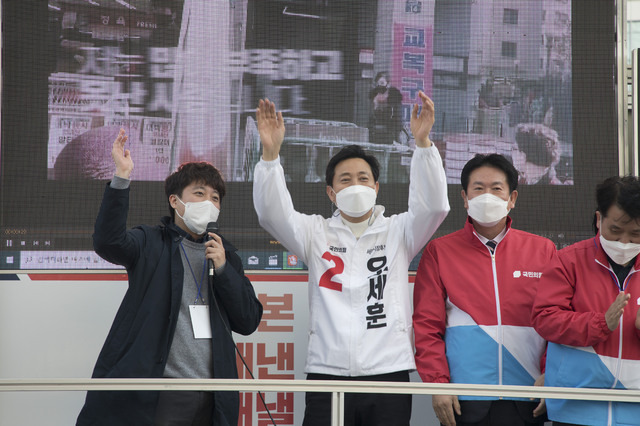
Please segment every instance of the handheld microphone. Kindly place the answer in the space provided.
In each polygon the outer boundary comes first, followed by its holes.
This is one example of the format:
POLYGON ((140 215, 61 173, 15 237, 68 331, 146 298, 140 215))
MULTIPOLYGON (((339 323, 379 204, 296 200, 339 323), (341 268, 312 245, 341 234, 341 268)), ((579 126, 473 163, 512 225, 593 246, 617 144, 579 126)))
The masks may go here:
MULTIPOLYGON (((211 239, 211 238, 208 233, 213 233, 218 234, 219 232, 219 226, 217 222, 209 222, 206 228, 207 240, 211 239)), ((208 259, 209 272, 209 276, 212 277, 215 275, 215 267, 213 261, 210 259, 208 259)))

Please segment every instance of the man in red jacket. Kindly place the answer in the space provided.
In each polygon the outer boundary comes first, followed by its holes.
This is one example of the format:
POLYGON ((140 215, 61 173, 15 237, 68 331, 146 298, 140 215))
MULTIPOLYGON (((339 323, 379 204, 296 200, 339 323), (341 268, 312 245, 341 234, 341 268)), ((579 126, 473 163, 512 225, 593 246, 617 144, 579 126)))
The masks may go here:
MULTIPOLYGON (((547 386, 631 389, 640 389, 640 275, 636 273, 640 268, 640 180, 636 177, 623 177, 613 176, 598 186, 596 191, 597 209, 594 219, 596 237, 579 242, 559 251, 544 273, 539 285, 532 316, 533 325, 540 335, 549 341, 547 355, 546 382, 547 386)), ((548 400, 549 417, 556 424, 591 425, 637 425, 640 418, 640 403, 568 400, 548 400)))
MULTIPOLYGON (((506 158, 497 154, 475 156, 464 166, 461 177, 462 197, 469 216, 463 229, 430 242, 423 253, 417 273, 414 294, 414 324, 417 369, 424 382, 521 385, 541 384, 545 342, 530 325, 530 315, 535 293, 535 286, 545 266, 555 253, 555 246, 550 240, 512 228, 508 213, 515 205, 517 197, 518 172, 506 158)), ((445 395, 434 395, 432 400, 435 413, 443 425, 543 425, 545 404, 532 401, 445 395)))

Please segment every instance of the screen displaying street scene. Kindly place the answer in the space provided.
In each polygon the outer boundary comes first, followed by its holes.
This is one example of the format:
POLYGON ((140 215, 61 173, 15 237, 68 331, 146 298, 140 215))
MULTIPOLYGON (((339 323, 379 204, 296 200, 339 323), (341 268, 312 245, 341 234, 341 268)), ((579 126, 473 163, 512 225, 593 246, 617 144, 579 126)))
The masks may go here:
MULTIPOLYGON (((618 172, 614 3, 597 0, 172 0, 28 0, 2 3, 2 131, 0 141, 0 270, 114 269, 93 251, 92 234, 104 190, 116 171, 110 150, 119 131, 124 128, 133 165, 127 226, 155 225, 170 212, 163 181, 185 161, 209 161, 221 171, 228 186, 219 217, 220 232, 235 245, 247 269, 305 270, 306 265, 260 227, 252 200, 254 170, 261 157, 261 143, 255 115, 260 99, 270 99, 283 114, 286 130, 280 157, 289 191, 297 211, 328 217, 336 212, 327 195, 325 179, 327 161, 345 145, 358 144, 377 157, 380 164, 378 202, 389 216, 407 211, 411 157, 417 148, 408 122, 421 90, 435 102, 435 120, 429 136, 443 159, 451 211, 433 238, 461 229, 467 216, 460 194, 460 174, 465 163, 477 154, 499 153, 507 157, 519 172, 518 205, 510 214, 518 228, 550 238, 560 247, 592 235, 593 195, 595 184, 618 172)), ((419 254, 410 266, 416 270, 419 254)))
POLYGON ((161 181, 183 161, 212 161, 230 181, 249 182, 261 149, 254 114, 259 98, 272 99, 285 116, 287 131, 282 157, 288 179, 294 182, 322 182, 327 159, 343 145, 357 143, 374 153, 382 165, 380 183, 406 182, 414 142, 408 125, 412 105, 422 89, 437 105, 432 137, 444 160, 448 180, 457 183, 463 164, 477 153, 497 152, 510 157, 520 173, 522 184, 569 184, 573 183, 571 96, 571 2, 554 0, 400 1, 199 1, 194 0, 64 1, 50 2, 50 25, 57 34, 56 63, 48 77, 48 179, 108 179, 113 175, 109 146, 120 127, 126 128, 135 165, 134 180, 161 181))

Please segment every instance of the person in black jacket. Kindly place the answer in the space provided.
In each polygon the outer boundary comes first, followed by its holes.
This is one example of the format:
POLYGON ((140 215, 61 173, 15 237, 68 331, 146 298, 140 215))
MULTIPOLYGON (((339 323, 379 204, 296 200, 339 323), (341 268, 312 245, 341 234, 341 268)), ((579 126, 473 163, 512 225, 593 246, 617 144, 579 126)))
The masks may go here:
MULTIPOLYGON (((124 266, 128 272, 129 286, 96 363, 92 378, 237 378, 236 360, 231 330, 245 336, 257 330, 263 310, 234 247, 222 237, 206 230, 207 224, 216 221, 225 191, 224 180, 216 168, 207 162, 185 163, 165 180, 165 189, 171 216, 163 218, 160 225, 126 228, 129 199, 129 180, 133 167, 130 151, 124 149, 127 137, 122 129, 113 144, 112 155, 116 168, 114 179, 107 184, 95 227, 93 238, 95 251, 107 261, 124 266), (206 267, 209 260, 214 264, 211 268, 206 267), (209 281, 210 268, 213 276, 209 281)), ((237 392, 139 391, 89 391, 76 425, 211 425, 237 426, 240 399, 237 392)))
POLYGON ((368 125, 369 133, 369 142, 373 143, 382 144, 405 143, 409 136, 404 131, 402 119, 402 94, 397 88, 392 86, 388 72, 382 71, 377 74, 375 80, 375 86, 369 91, 369 99, 371 102, 371 112, 368 125))

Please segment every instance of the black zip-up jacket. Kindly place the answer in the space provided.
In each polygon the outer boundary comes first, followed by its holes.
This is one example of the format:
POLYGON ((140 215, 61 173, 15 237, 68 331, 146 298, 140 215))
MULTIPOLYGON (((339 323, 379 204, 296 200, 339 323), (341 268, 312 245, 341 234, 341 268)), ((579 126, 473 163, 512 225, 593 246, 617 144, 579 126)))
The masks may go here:
MULTIPOLYGON (((176 326, 183 288, 183 267, 178 243, 187 235, 166 216, 158 226, 140 226, 127 230, 126 225, 129 202, 129 189, 114 189, 107 185, 95 226, 93 238, 95 252, 107 261, 124 266, 128 274, 129 285, 93 371, 92 378, 162 378, 176 326)), ((237 378, 236 358, 233 340, 225 328, 246 336, 257 330, 263 310, 233 245, 223 239, 227 264, 221 273, 214 278, 213 289, 221 315, 213 303, 210 310, 214 378, 237 378)), ((152 425, 159 391, 89 391, 83 408, 77 420, 77 425, 152 425)), ((212 426, 237 426, 239 402, 238 392, 216 392, 212 426)))

